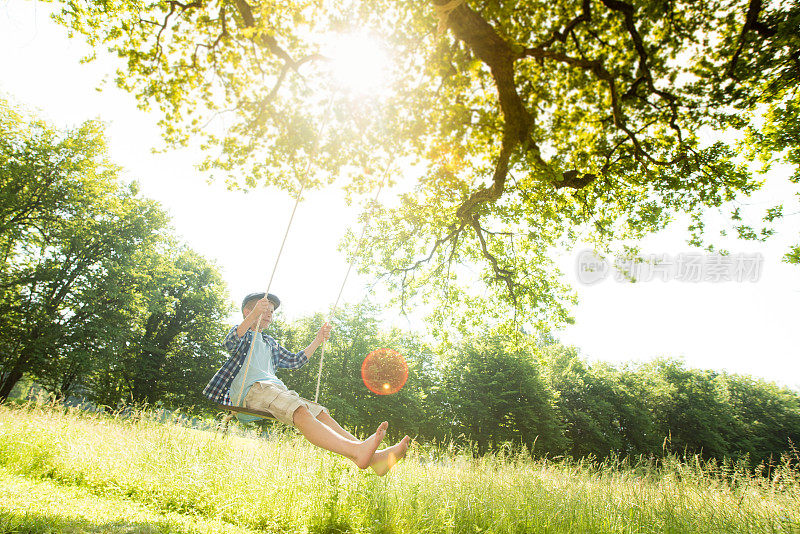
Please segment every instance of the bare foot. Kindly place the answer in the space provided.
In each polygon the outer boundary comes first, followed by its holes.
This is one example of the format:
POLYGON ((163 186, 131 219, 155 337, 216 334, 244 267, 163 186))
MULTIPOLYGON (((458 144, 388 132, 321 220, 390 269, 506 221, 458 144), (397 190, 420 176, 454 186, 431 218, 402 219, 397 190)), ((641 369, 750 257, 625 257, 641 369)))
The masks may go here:
POLYGON ((388 424, 388 422, 384 422, 380 424, 376 432, 368 438, 356 446, 356 451, 352 458, 352 459, 360 469, 365 469, 369 466, 373 456, 385 435, 388 424))
POLYGON ((378 476, 383 476, 399 461, 404 458, 410 442, 410 438, 406 435, 401 441, 394 445, 385 449, 375 452, 371 460, 370 466, 378 476))

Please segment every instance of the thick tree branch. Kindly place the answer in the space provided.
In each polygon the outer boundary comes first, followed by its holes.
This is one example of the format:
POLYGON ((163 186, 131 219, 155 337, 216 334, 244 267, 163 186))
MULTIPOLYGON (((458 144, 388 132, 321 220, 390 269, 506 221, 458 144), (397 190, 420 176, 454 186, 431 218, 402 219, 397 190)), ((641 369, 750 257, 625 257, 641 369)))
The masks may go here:
POLYGON ((511 46, 478 14, 465 4, 461 4, 449 15, 449 26, 457 38, 465 42, 480 60, 488 66, 496 83, 499 97, 499 102, 506 124, 505 130, 511 142, 518 143, 528 139, 531 119, 516 89, 514 75, 514 63, 518 56, 511 46))
MULTIPOLYGON (((455 212, 461 226, 446 238, 436 242, 428 257, 405 269, 400 269, 404 275, 432 257, 436 249, 445 241, 451 239, 455 241, 465 225, 469 224, 475 231, 481 247, 482 254, 491 264, 496 279, 506 284, 511 299, 516 307, 517 299, 514 272, 500 266, 496 257, 489 251, 480 222, 480 205, 496 202, 503 194, 512 156, 519 147, 529 152, 541 167, 548 168, 547 164, 541 157, 539 148, 531 137, 533 118, 526 108, 517 90, 515 79, 515 62, 522 56, 503 39, 486 20, 466 5, 462 3, 449 14, 448 23, 456 38, 466 43, 478 59, 488 66, 497 89, 499 105, 504 120, 501 150, 495 164, 491 185, 474 191, 455 212)), ((539 47, 542 52, 557 40, 564 42, 579 23, 591 20, 590 0, 583 0, 582 13, 570 21, 562 32, 554 30, 551 39, 539 47)), ((563 179, 556 187, 582 188, 592 182, 596 176, 588 174, 579 177, 578 171, 573 170, 563 173, 563 179)), ((597 68, 597 63, 578 59, 574 60, 562 54, 562 60, 578 62, 583 68, 597 68)))
MULTIPOLYGON (((517 91, 515 79, 515 62, 526 55, 555 58, 577 66, 594 70, 602 67, 601 62, 572 58, 562 53, 545 50, 556 41, 564 41, 580 23, 591 20, 590 0, 583 0, 581 13, 566 24, 563 31, 554 30, 550 39, 534 49, 529 49, 521 55, 495 31, 489 23, 463 3, 450 13, 448 23, 456 37, 466 43, 480 60, 488 66, 497 88, 499 104, 504 119, 502 148, 496 163, 491 187, 479 189, 467 198, 458 210, 457 215, 462 222, 470 222, 473 214, 480 204, 497 201, 503 194, 511 157, 520 146, 531 154, 540 166, 547 168, 547 163, 541 158, 539 148, 530 136, 533 120, 517 91)), ((578 171, 571 170, 562 173, 562 180, 556 187, 583 187, 593 181, 595 175, 587 174, 578 178, 578 171)))
POLYGON ((776 30, 759 21, 758 19, 763 6, 762 0, 750 0, 744 24, 740 33, 738 46, 732 57, 726 72, 727 76, 737 81, 741 81, 735 76, 735 67, 746 43, 747 35, 749 31, 754 31, 762 37, 767 38, 774 36, 776 34, 776 30))
POLYGON ((471 221, 473 215, 479 204, 490 202, 494 202, 501 197, 504 191, 509 168, 509 161, 514 148, 519 143, 508 140, 508 133, 505 134, 501 151, 495 169, 492 186, 488 188, 483 187, 472 193, 462 204, 458 209, 456 213, 457 217, 464 223, 471 221))
POLYGON ((563 31, 553 30, 553 34, 550 39, 534 48, 544 49, 549 48, 557 40, 563 43, 566 42, 567 36, 571 34, 574 29, 582 22, 589 22, 591 19, 591 7, 590 0, 582 0, 582 10, 581 14, 572 19, 565 27, 563 31))
POLYGON ((462 223, 471 224, 472 214, 480 204, 496 201, 503 193, 511 155, 520 144, 531 147, 537 157, 539 152, 530 138, 532 119, 516 89, 514 64, 518 56, 512 48, 492 27, 489 23, 465 4, 461 4, 449 14, 448 24, 455 36, 467 44, 479 59, 489 67, 497 88, 499 104, 504 119, 502 148, 495 167, 492 185, 474 192, 457 210, 457 216, 462 223))

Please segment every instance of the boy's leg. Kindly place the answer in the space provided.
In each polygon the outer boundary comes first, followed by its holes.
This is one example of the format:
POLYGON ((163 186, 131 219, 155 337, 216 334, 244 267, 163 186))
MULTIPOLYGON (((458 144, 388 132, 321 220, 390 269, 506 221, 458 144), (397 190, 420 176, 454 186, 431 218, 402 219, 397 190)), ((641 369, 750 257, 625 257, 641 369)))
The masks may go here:
POLYGON ((359 441, 357 438, 348 431, 342 427, 331 417, 327 411, 321 411, 317 417, 317 419, 329 427, 337 433, 343 437, 350 440, 359 441))
POLYGON ((270 412, 282 422, 295 426, 313 444, 351 459, 362 469, 371 466, 380 475, 384 474, 400 459, 404 456, 408 445, 407 437, 393 447, 375 452, 385 434, 387 423, 382 423, 375 434, 363 441, 359 440, 335 421, 321 405, 299 398, 296 392, 267 383, 256 382, 248 393, 245 399, 245 406, 270 412))
POLYGON ((373 456, 385 434, 388 423, 383 422, 372 436, 361 442, 342 436, 326 424, 314 417, 306 407, 301 406, 294 412, 293 417, 294 426, 299 429, 306 439, 313 444, 327 450, 341 455, 353 461, 359 468, 364 469, 369 466, 373 456))
MULTIPOLYGON (((400 442, 390 447, 375 452, 371 460, 369 465, 377 475, 382 476, 386 474, 394 465, 404 458, 410 442, 410 438, 406 435, 400 442)), ((337 423, 326 411, 322 411, 316 418, 329 427, 344 438, 356 441, 359 441, 355 437, 337 423)))

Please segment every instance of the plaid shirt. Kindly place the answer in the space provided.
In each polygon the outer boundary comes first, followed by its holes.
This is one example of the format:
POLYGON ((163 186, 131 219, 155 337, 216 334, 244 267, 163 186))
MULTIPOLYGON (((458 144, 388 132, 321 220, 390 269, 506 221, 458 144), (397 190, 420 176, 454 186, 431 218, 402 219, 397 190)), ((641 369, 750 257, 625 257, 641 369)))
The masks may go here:
MULTIPOLYGON (((203 391, 204 396, 219 404, 231 405, 229 392, 231 383, 245 362, 247 357, 254 331, 250 330, 242 337, 236 336, 237 325, 230 330, 222 343, 223 346, 231 356, 223 365, 212 378, 203 391)), ((271 351, 273 360, 276 368, 298 369, 307 363, 308 359, 304 352, 292 353, 280 345, 271 337, 261 332, 262 339, 271 351)))

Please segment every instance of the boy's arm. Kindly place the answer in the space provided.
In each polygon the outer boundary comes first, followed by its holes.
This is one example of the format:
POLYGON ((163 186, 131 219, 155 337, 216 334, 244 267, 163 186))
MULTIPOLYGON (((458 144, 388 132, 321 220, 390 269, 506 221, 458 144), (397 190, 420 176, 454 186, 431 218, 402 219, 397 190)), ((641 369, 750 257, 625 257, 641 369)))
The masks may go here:
POLYGON ((298 369, 307 363, 309 358, 313 353, 323 342, 329 338, 331 327, 327 322, 320 329, 315 338, 310 345, 295 355, 280 345, 277 345, 278 351, 276 363, 276 367, 292 369, 298 369))
POLYGON ((265 312, 267 304, 267 299, 262 299, 256 303, 256 304, 238 326, 236 332, 239 337, 243 337, 250 328, 255 326, 260 316, 265 312))

